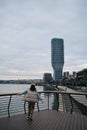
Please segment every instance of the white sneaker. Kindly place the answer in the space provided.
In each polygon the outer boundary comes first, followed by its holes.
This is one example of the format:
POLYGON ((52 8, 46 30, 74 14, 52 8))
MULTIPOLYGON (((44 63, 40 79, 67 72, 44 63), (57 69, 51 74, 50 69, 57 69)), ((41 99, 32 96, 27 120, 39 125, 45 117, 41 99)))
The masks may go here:
POLYGON ((32 122, 32 116, 29 116, 29 118, 32 122))
POLYGON ((25 119, 28 120, 30 119, 29 116, 25 119))

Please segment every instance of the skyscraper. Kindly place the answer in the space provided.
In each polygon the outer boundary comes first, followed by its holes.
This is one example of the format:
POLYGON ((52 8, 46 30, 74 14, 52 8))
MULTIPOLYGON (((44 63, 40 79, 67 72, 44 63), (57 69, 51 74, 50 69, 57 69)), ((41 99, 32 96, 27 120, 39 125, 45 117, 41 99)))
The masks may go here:
POLYGON ((56 38, 53 38, 51 41, 51 63, 53 68, 54 74, 53 72, 53 77, 54 81, 59 81, 59 83, 62 79, 62 73, 64 62, 64 40, 59 38, 60 39, 56 38))

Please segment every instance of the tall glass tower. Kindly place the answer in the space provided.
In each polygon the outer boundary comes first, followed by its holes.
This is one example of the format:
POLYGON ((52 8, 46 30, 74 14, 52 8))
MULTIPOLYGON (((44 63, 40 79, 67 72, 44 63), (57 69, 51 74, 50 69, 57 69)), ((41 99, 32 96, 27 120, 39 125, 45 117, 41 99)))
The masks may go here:
POLYGON ((59 83, 62 79, 62 73, 64 62, 64 40, 59 38, 60 39, 56 38, 53 38, 51 41, 51 63, 53 68, 54 74, 53 72, 53 77, 54 81, 59 81, 59 83))

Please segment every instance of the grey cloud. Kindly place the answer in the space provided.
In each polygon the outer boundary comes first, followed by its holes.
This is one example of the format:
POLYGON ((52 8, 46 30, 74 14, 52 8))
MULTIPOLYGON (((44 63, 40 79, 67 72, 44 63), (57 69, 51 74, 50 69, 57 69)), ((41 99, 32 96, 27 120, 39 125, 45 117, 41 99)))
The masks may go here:
POLYGON ((40 77, 41 73, 47 71, 52 72, 51 61, 51 38, 55 37, 59 37, 64 38, 65 54, 65 62, 64 69, 67 68, 73 71, 75 68, 74 64, 75 65, 79 68, 79 64, 85 64, 87 55, 86 52, 86 39, 87 29, 86 31, 87 25, 87 21, 86 17, 87 11, 86 6, 87 8, 87 3, 85 2, 73 0, 62 0, 64 1, 56 0, 46 0, 42 1, 38 0, 37 1, 27 0, 26 1, 22 0, 19 3, 19 0, 8 0, 8 2, 5 1, 1 4, 0 9, 0 14, 1 18, 0 23, 0 54, 1 58, 0 62, 0 66, 6 67, 6 69, 0 70, 1 72, 2 70, 2 75, 5 75, 5 73, 12 76, 12 77, 18 75, 19 77, 26 76, 35 77, 34 73, 38 73, 36 77, 40 77), (78 61, 74 63, 72 61, 78 61))

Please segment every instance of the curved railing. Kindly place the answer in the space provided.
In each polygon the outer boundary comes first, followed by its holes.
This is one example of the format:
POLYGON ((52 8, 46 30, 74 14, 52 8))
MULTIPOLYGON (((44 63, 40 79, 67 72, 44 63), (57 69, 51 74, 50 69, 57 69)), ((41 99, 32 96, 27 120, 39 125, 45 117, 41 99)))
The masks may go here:
MULTIPOLYGON (((44 101, 44 102, 43 104, 40 100, 38 104, 35 104, 35 111, 43 110, 48 109, 54 109, 58 111, 59 110, 72 113, 78 113, 82 114, 87 115, 87 93, 81 92, 72 92, 72 93, 64 91, 39 91, 40 94, 44 101)), ((6 94, 0 94, 0 117, 7 117, 7 116, 9 117, 13 115, 21 114, 25 113, 26 115, 27 109, 27 103, 26 103, 22 100, 23 98, 23 96, 18 96, 17 93, 10 93, 6 94)))

